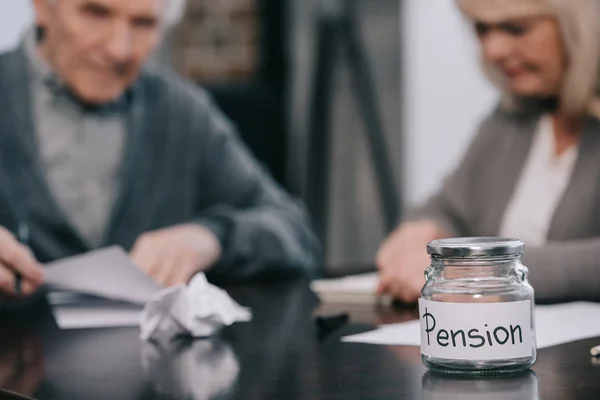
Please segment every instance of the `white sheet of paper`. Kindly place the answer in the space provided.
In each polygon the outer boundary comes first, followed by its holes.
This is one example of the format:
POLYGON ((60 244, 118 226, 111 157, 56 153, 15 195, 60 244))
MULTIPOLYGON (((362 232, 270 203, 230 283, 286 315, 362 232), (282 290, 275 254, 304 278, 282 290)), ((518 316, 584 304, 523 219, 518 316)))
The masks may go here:
POLYGON ((386 325, 383 326, 376 330, 364 333, 343 337, 342 342, 360 343, 382 345, 397 345, 420 346, 420 321, 410 321, 410 322, 386 325))
POLYGON ((156 283, 133 263, 126 252, 119 247, 110 247, 108 248, 94 251, 84 254, 60 260, 46 265, 45 271, 45 279, 48 284, 55 288, 81 293, 89 294, 109 299, 124 301, 136 304, 143 305, 156 293, 161 289, 156 283))
POLYGON ((139 326, 141 313, 141 309, 113 307, 78 307, 58 306, 53 308, 53 312, 55 320, 60 329, 106 328, 125 327, 134 327, 139 326))
POLYGON ((48 302, 52 307, 54 318, 59 328, 64 329, 99 328, 126 327, 135 327, 139 325, 142 309, 140 305, 104 299, 98 297, 70 292, 52 292, 47 295, 48 302))
MULTIPOLYGON (((600 337, 600 304, 580 302, 547 306, 536 306, 535 313, 537 347, 540 349, 579 340, 596 337, 600 337)), ((406 323, 385 325, 376 330, 365 333, 345 337, 341 340, 345 342, 385 345, 397 345, 420 346, 420 321, 411 321, 406 323)))
POLYGON ((356 275, 335 279, 327 279, 312 281, 311 287, 315 289, 324 290, 330 289, 333 290, 341 290, 359 292, 374 292, 377 287, 379 279, 378 273, 368 273, 366 274, 356 275))
POLYGON ((311 288, 318 296, 322 302, 336 304, 363 304, 390 303, 391 299, 388 297, 380 297, 376 295, 377 288, 379 283, 379 273, 368 273, 335 279, 316 280, 311 283, 311 288))

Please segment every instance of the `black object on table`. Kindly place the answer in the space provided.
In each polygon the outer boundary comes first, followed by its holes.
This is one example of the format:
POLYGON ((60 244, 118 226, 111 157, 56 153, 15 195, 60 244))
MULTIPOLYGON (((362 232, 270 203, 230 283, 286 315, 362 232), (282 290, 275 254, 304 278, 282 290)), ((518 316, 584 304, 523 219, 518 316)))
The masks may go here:
POLYGON ((55 325, 46 304, 33 309, 28 317, 0 314, 0 388, 39 399, 117 399, 121 400, 186 399, 307 399, 426 399, 443 400, 463 398, 571 400, 597 399, 600 392, 600 368, 589 355, 589 349, 600 341, 592 339, 541 350, 533 372, 510 379, 456 379, 430 374, 422 365, 418 347, 384 346, 344 343, 338 340, 343 336, 373 329, 376 324, 406 321, 417 317, 413 309, 396 310, 367 307, 322 307, 303 280, 227 288, 238 302, 253 309, 253 322, 233 325, 211 340, 176 340, 169 342, 144 343, 138 339, 139 330, 130 328, 60 331, 55 325), (348 312, 352 320, 323 340, 319 339, 314 316, 334 314, 341 311, 348 312))
POLYGON ((13 392, 9 392, 2 390, 0 390, 0 400, 31 400, 31 398, 20 395, 13 392))

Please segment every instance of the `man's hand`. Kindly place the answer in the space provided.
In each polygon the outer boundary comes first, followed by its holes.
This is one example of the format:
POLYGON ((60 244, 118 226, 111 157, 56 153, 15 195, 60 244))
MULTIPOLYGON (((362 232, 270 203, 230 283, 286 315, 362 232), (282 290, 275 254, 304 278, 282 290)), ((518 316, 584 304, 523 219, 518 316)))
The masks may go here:
POLYGON ((441 228, 434 223, 427 221, 407 223, 399 227, 383 244, 379 250, 376 259, 376 263, 380 271, 380 277, 379 294, 388 294, 405 303, 411 304, 416 302, 425 283, 424 272, 430 263, 426 249, 427 243, 445 236, 441 228))
POLYGON ((27 296, 32 294, 42 285, 44 280, 42 267, 35 259, 28 248, 18 242, 12 233, 3 227, 0 227, 0 298, 9 299, 19 295, 27 296), (15 289, 16 277, 18 273, 21 277, 21 290, 18 294, 15 289))
POLYGON ((139 237, 133 247, 131 257, 133 261, 157 282, 165 286, 172 286, 183 283, 187 283, 196 273, 207 270, 217 262, 221 255, 221 246, 217 237, 208 229, 196 224, 185 224, 146 233, 139 237))

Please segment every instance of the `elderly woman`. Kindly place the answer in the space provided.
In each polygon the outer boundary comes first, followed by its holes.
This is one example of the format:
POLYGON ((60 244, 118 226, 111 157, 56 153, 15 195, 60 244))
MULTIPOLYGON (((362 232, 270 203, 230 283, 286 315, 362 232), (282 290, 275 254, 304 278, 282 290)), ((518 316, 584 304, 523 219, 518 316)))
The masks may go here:
POLYGON ((453 236, 501 236, 522 238, 527 246, 525 260, 538 301, 600 300, 600 0, 458 0, 459 7, 472 23, 480 43, 485 72, 503 95, 501 103, 482 125, 479 133, 459 167, 447 180, 439 194, 418 210, 385 241, 376 257, 380 272, 380 290, 408 303, 415 302, 424 283, 423 271, 429 263, 425 245, 431 240, 453 236))

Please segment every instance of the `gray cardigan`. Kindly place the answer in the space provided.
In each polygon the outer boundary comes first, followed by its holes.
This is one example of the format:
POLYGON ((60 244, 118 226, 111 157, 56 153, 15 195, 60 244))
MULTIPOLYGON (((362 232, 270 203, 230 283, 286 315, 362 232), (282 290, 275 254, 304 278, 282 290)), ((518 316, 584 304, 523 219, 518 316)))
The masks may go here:
MULTIPOLYGON (((303 205, 285 193, 259 165, 238 137, 234 129, 203 90, 165 70, 147 67, 130 92, 127 111, 127 142, 121 174, 119 192, 102 245, 118 244, 129 250, 140 234, 176 224, 194 222, 206 226, 218 236, 223 246, 223 259, 208 275, 215 279, 241 280, 267 273, 315 272, 320 260, 320 248, 303 205)), ((30 98, 28 65, 22 48, 0 55, 0 224, 14 231, 20 222, 30 225, 32 249, 39 260, 44 262, 90 250, 52 196, 41 166, 34 131, 37 122, 32 119, 32 103, 30 98)))
MULTIPOLYGON (((541 112, 509 113, 498 109, 482 125, 479 132, 459 167, 445 182, 439 194, 434 197, 422 208, 415 210, 410 219, 427 219, 434 220, 453 236, 497 236, 503 215, 511 198, 527 158, 536 126, 541 116, 541 112)), ((600 120, 587 116, 581 138, 579 154, 570 183, 554 214, 548 234, 548 244, 542 247, 526 247, 525 264, 530 269, 530 280, 536 292, 536 299, 542 301, 600 300, 600 120)))

